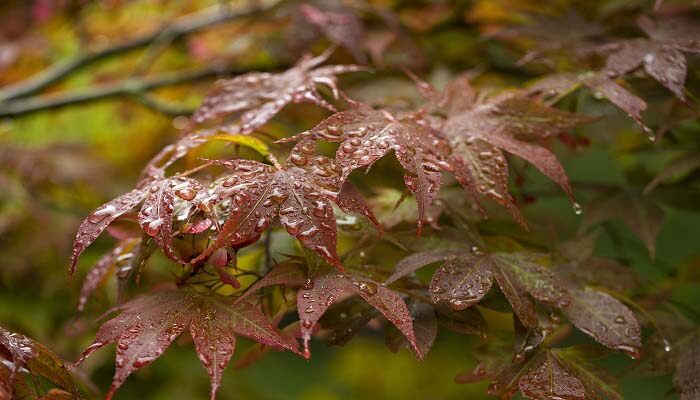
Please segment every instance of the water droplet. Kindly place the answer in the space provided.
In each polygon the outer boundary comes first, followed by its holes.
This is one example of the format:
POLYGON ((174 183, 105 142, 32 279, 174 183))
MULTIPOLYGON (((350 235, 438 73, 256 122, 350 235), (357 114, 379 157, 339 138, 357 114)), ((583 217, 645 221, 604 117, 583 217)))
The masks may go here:
POLYGON ((458 311, 466 309, 469 305, 469 301, 462 299, 457 298, 453 298, 448 300, 448 304, 453 310, 458 311))
POLYGON ((354 283, 353 283, 360 291, 368 295, 374 295, 377 293, 378 289, 377 285, 371 282, 356 282, 354 283))
POLYGON ((615 323, 622 324, 626 323, 626 319, 622 315, 618 315, 614 320, 615 323))
POLYGON ((664 346, 664 351, 666 352, 670 352, 672 349, 670 342, 665 338, 662 338, 662 342, 664 346))
POLYGON ((109 204, 102 208, 92 213, 88 218, 89 222, 93 223, 97 223, 102 221, 106 218, 113 215, 117 211, 114 205, 109 204))
POLYGON ((303 286, 303 289, 306 290, 311 290, 314 286, 314 282, 312 279, 308 278, 305 282, 303 286))
POLYGON ((583 209, 581 205, 579 203, 575 202, 572 205, 574 212, 577 215, 581 215, 583 211, 583 209))
POLYGON ((145 228, 145 231, 148 235, 153 236, 157 235, 159 232, 161 227, 165 222, 162 218, 158 218, 158 219, 153 220, 148 223, 145 228))
POLYGON ((305 155, 297 154, 295 153, 290 156, 290 159, 293 164, 300 167, 305 165, 308 163, 308 159, 305 155))
POLYGON ((177 190, 175 194, 182 199, 186 201, 189 201, 194 199, 196 195, 196 191, 190 188, 185 188, 183 189, 177 190))

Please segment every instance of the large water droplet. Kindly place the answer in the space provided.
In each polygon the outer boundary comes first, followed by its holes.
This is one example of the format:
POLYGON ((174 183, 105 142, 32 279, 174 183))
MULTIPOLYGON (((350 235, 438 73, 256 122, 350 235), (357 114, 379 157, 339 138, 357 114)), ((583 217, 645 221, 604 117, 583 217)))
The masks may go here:
POLYGON ((175 193, 177 196, 186 201, 189 201, 194 199, 196 195, 196 191, 190 188, 182 188, 184 189, 177 190, 175 193))
POLYGON ((572 205, 574 212, 577 215, 581 215, 583 211, 583 209, 581 205, 579 203, 575 202, 572 205))
POLYGON ((153 220, 148 223, 145 228, 146 233, 151 236, 156 236, 159 232, 161 227, 165 222, 162 218, 158 218, 158 219, 153 220))
POLYGON ((117 211, 115 206, 110 204, 92 213, 88 218, 89 222, 93 223, 97 223, 102 221, 106 218, 113 215, 117 211))

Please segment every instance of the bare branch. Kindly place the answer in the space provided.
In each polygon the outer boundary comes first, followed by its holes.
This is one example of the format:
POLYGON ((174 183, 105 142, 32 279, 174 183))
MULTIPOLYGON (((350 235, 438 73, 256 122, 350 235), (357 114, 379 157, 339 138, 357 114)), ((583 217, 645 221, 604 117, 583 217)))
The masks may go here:
POLYGON ((59 63, 32 77, 8 86, 0 92, 0 102, 6 102, 10 100, 32 95, 84 67, 97 61, 116 55, 122 54, 149 45, 159 39, 166 38, 170 41, 193 32, 237 19, 255 16, 270 10, 282 3, 281 1, 270 5, 264 6, 255 1, 255 6, 247 9, 235 11, 229 8, 213 7, 200 12, 179 18, 170 25, 160 30, 131 40, 127 42, 92 53, 83 54, 59 63))

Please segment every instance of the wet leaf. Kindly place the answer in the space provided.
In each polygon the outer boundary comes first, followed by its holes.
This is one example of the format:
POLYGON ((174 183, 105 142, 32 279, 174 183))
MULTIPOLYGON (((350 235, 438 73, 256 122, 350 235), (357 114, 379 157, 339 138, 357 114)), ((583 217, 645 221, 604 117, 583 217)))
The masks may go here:
POLYGON ((653 200, 641 194, 622 192, 596 199, 587 210, 587 211, 579 231, 584 232, 592 227, 609 220, 620 219, 645 245, 652 259, 656 256, 656 239, 664 219, 664 212, 653 200))
POLYGON ((173 226, 173 215, 177 201, 190 202, 194 200, 203 189, 202 185, 193 179, 181 177, 176 177, 157 181, 148 188, 148 194, 145 199, 138 215, 138 221, 145 233, 154 238, 155 243, 162 248, 167 257, 175 261, 183 264, 187 262, 176 255, 172 246, 173 226))
POLYGON ((525 397, 537 400, 573 400, 586 398, 583 384, 576 377, 571 375, 560 362, 555 355, 547 351, 537 355, 537 359, 532 362, 526 373, 522 375, 518 384, 520 391, 525 397))
POLYGON ((640 26, 651 39, 631 39, 615 43, 604 48, 604 51, 610 51, 604 71, 607 75, 612 77, 625 75, 641 67, 654 79, 674 93, 680 100, 685 100, 684 87, 687 71, 686 58, 683 52, 700 52, 700 46, 697 41, 697 22, 689 18, 663 18, 656 21, 643 17, 640 21, 640 26))
POLYGON ((264 344, 297 352, 296 344, 282 337, 270 324, 266 317, 254 306, 248 303, 242 302, 234 306, 230 300, 224 297, 200 295, 186 290, 163 290, 139 297, 119 307, 120 314, 103 324, 100 328, 93 343, 85 349, 78 363, 82 361, 96 350, 110 343, 116 343, 117 347, 115 377, 106 398, 111 398, 124 381, 130 374, 157 359, 185 329, 189 328, 202 364, 210 376, 212 387, 211 397, 214 398, 220 382, 221 374, 230 360, 235 346, 235 335, 242 335, 264 344))
POLYGON ((432 130, 413 114, 394 115, 385 110, 375 110, 361 103, 352 103, 351 109, 333 115, 321 122, 316 127, 289 140, 322 140, 341 143, 336 153, 336 161, 344 178, 357 169, 370 166, 393 150, 404 171, 404 182, 415 197, 418 205, 419 219, 419 229, 426 220, 427 209, 435 198, 442 183, 442 171, 444 167, 444 154, 446 145, 432 130))
POLYGON ((345 293, 355 294, 360 296, 369 304, 380 312, 393 324, 399 329, 409 342, 416 355, 420 358, 424 356, 421 352, 414 332, 413 323, 409 310, 401 296, 392 290, 372 281, 361 279, 357 280, 345 275, 330 272, 313 278, 308 287, 302 288, 297 295, 297 306, 302 329, 301 330, 306 353, 309 354, 308 344, 316 324, 329 307, 345 293))
MULTIPOLYGON (((420 354, 427 355, 431 348, 437 335, 438 329, 438 322, 435 311, 431 305, 423 303, 415 303, 409 306, 413 320, 413 326, 420 354)), ((410 344, 397 328, 392 326, 385 328, 385 343, 393 353, 404 347, 410 348, 410 344)))
POLYGON ((460 334, 478 335, 484 337, 486 333, 487 324, 485 319, 477 307, 472 307, 460 310, 456 310, 449 306, 442 304, 437 304, 435 310, 439 323, 444 327, 460 334))
POLYGON ((430 296, 434 303, 444 302, 452 308, 456 310, 464 309, 480 301, 491 288, 493 271, 490 258, 486 257, 463 256, 446 261, 434 274, 430 286, 430 296))
POLYGON ((641 333, 639 324, 633 313, 622 303, 606 293, 588 288, 571 291, 571 305, 562 309, 567 318, 579 329, 600 343, 614 350, 621 351, 633 358, 639 358, 641 354, 641 333))
POLYGON ((4 365, 0 373, 0 393, 5 391, 13 394, 13 387, 15 383, 16 373, 24 370, 33 376, 46 379, 55 385, 76 395, 78 394, 75 384, 64 363, 56 354, 41 344, 21 334, 8 331, 0 326, 0 355, 9 362, 9 366, 4 365), (5 380, 7 384, 3 384, 5 380))
POLYGON ((588 354, 583 353, 580 346, 575 346, 555 350, 551 350, 556 356, 559 362, 565 367, 569 374, 579 380, 583 385, 586 392, 586 398, 597 400, 623 400, 615 378, 611 376, 602 368, 598 365, 593 364, 589 362, 588 354))
POLYGON ((587 87, 593 91, 593 96, 597 98, 601 97, 605 98, 629 116, 644 130, 649 134, 650 130, 643 122, 642 114, 647 108, 647 103, 642 99, 629 91, 623 86, 612 79, 600 73, 568 74, 567 73, 550 75, 538 80, 528 88, 528 93, 538 93, 546 95, 562 95, 573 91, 578 87, 582 85, 587 87))
POLYGON ((315 146, 309 142, 301 142, 295 147, 284 166, 272 166, 249 160, 235 160, 219 162, 234 173, 219 179, 214 194, 216 202, 227 201, 231 202, 231 212, 218 233, 215 245, 210 247, 192 262, 202 260, 218 248, 229 245, 240 247, 257 241, 262 233, 269 228, 274 219, 278 219, 289 234, 297 238, 303 246, 316 252, 330 264, 342 269, 336 250, 337 225, 332 206, 334 202, 345 210, 365 215, 372 221, 377 222, 362 198, 352 187, 344 185, 337 166, 332 160, 321 156, 314 156, 315 146))
POLYGON ((364 63, 366 59, 361 47, 365 34, 363 23, 353 11, 349 8, 344 6, 340 3, 335 4, 329 1, 325 1, 314 5, 310 3, 303 3, 298 7, 305 20, 310 24, 317 27, 329 41, 345 48, 349 51, 358 62, 364 63))
POLYGON ((73 246, 71 261, 69 268, 70 276, 74 273, 79 258, 82 252, 106 229, 109 224, 117 218, 133 209, 144 200, 147 194, 145 190, 141 188, 137 188, 106 203, 98 208, 90 214, 87 219, 83 221, 78 230, 73 246))
POLYGON ((197 124, 231 115, 240 115, 240 127, 228 128, 231 133, 247 134, 264 125, 287 104, 307 102, 313 103, 333 111, 336 109, 324 99, 317 90, 317 84, 325 85, 332 90, 334 97, 338 95, 335 76, 344 73, 366 70, 362 67, 354 65, 335 65, 319 67, 331 54, 326 52, 316 57, 305 56, 292 68, 279 74, 263 73, 250 73, 226 80, 219 81, 206 97, 191 119, 197 124))
POLYGON ((494 278, 524 326, 531 328, 538 326, 535 308, 530 296, 540 301, 559 306, 567 305, 570 300, 568 292, 562 282, 547 268, 537 263, 541 255, 528 253, 486 253, 476 245, 464 250, 450 249, 416 253, 398 262, 394 273, 386 282, 392 282, 423 266, 437 261, 446 260, 433 276, 430 286, 430 296, 434 303, 444 303, 456 310, 463 310, 480 301, 490 289, 494 278))

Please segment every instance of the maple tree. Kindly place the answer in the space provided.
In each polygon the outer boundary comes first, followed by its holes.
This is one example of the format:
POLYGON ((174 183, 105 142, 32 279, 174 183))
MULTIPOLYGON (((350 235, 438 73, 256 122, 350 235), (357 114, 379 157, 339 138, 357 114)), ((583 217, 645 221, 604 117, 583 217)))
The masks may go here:
POLYGON ((210 398, 215 399, 240 335, 259 343, 232 364, 248 366, 270 349, 290 352, 310 360, 315 339, 344 346, 360 331, 383 329, 386 345, 394 353, 405 347, 420 361, 428 357, 441 332, 475 336, 475 368, 456 375, 457 384, 489 380, 488 394, 507 400, 518 394, 530 399, 622 399, 618 376, 597 360, 621 354, 631 366, 671 375, 673 389, 685 400, 700 396, 700 336, 696 312, 685 310, 671 295, 671 283, 660 290, 641 279, 626 257, 605 257, 594 250, 602 230, 621 248, 616 222, 635 235, 649 261, 657 260, 657 239, 669 208, 686 201, 668 182, 698 172, 698 156, 678 138, 663 140, 672 126, 696 119, 696 98, 690 92, 692 54, 700 51, 697 7, 670 8, 669 15, 641 14, 627 28, 646 37, 612 34, 601 17, 596 23, 570 11, 562 16, 522 14, 530 23, 507 27, 485 36, 503 46, 522 47, 521 38, 530 41, 512 66, 529 72, 517 85, 480 79, 478 71, 451 70, 441 79, 432 78, 421 65, 401 64, 394 73, 413 94, 409 99, 374 98, 339 78, 374 80, 373 73, 386 71, 381 58, 392 47, 410 56, 414 43, 404 43, 402 18, 374 4, 303 2, 282 6, 279 17, 287 20, 299 61, 274 71, 245 73, 216 81, 195 110, 179 118, 179 138, 159 150, 145 165, 133 189, 97 207, 78 226, 68 270, 71 277, 78 271, 82 254, 106 232, 117 241, 114 247, 99 258, 85 276, 78 299, 78 313, 89 312, 89 300, 113 274, 117 282, 116 303, 79 359, 70 366, 38 342, 0 327, 0 400, 33 390, 16 375, 23 373, 49 382, 52 388, 40 398, 83 399, 80 369, 92 354, 106 345, 116 344, 115 373, 106 395, 110 400, 131 374, 155 361, 177 340, 192 340, 198 359, 211 380, 210 398), (649 180, 638 170, 628 182, 612 185, 582 183, 581 195, 561 160, 576 157, 578 148, 587 146, 586 134, 610 117, 587 111, 587 98, 605 99, 626 115, 659 146, 674 141, 676 157, 649 180), (580 222, 577 230, 556 231, 558 222, 524 211, 531 200, 529 170, 541 178, 531 189, 549 193, 549 180, 562 190, 580 222), (172 278, 149 289, 137 283, 161 252, 172 278), (646 112, 664 102, 668 123, 646 118, 646 112), (295 124, 285 112, 298 108, 316 119, 295 124), (649 77, 670 91, 645 98, 649 77), (380 21, 387 39, 377 44, 369 29, 380 21), (384 187, 374 187, 373 174, 387 174, 384 187), (318 41, 331 45, 313 57, 318 41))

